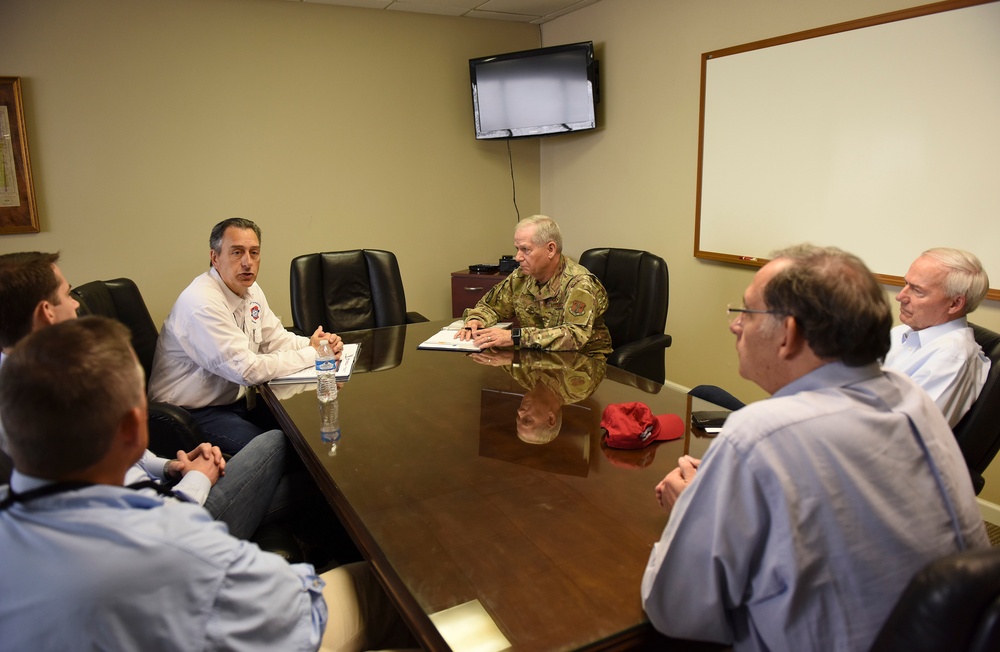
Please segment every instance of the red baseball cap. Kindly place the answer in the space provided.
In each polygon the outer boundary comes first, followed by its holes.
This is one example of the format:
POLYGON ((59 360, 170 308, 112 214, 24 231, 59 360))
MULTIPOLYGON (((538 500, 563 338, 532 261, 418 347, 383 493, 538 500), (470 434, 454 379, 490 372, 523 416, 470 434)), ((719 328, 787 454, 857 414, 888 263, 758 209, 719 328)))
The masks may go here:
POLYGON ((606 431, 606 443, 610 448, 631 449, 643 448, 656 441, 664 441, 676 439, 684 435, 684 422, 678 415, 668 414, 654 416, 648 406, 640 402, 609 404, 602 414, 601 428, 606 431))

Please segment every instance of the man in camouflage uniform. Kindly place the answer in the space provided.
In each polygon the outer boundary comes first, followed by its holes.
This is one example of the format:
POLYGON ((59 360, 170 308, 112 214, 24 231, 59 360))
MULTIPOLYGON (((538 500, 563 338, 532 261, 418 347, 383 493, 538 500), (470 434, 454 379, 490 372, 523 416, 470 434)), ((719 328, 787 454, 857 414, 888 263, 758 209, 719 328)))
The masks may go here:
POLYGON ((518 354, 511 350, 500 350, 470 354, 475 361, 488 366, 499 366, 509 373, 514 380, 527 390, 517 410, 516 422, 518 438, 528 443, 543 444, 552 441, 562 430, 562 406, 582 402, 591 396, 604 378, 607 364, 603 356, 594 356, 570 352, 549 352, 538 350, 521 350, 518 354))
POLYGON ((523 351, 518 365, 512 365, 509 371, 514 379, 528 390, 523 397, 517 413, 516 423, 518 438, 528 443, 543 444, 553 440, 562 430, 563 406, 580 402, 591 396, 605 375, 606 363, 603 356, 594 357, 577 353, 560 353, 536 351, 523 351))
POLYGON ((562 255, 562 237, 558 226, 550 217, 536 215, 520 221, 515 228, 514 240, 517 251, 515 258, 521 266, 485 295, 474 307, 464 312, 465 328, 456 336, 463 340, 473 340, 480 349, 511 346, 558 351, 579 351, 590 354, 609 354, 612 350, 610 334, 602 318, 608 306, 607 294, 600 281, 585 268, 562 255), (490 328, 499 321, 515 319, 519 322, 520 328, 506 329, 490 328))

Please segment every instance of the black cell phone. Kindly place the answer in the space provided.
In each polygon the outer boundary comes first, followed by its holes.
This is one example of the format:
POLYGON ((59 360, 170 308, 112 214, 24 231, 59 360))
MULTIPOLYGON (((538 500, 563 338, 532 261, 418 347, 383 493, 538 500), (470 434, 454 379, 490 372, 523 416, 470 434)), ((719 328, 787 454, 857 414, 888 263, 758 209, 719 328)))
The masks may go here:
POLYGON ((717 428, 722 427, 726 419, 732 411, 696 411, 692 413, 692 422, 695 427, 703 429, 710 428, 717 428))

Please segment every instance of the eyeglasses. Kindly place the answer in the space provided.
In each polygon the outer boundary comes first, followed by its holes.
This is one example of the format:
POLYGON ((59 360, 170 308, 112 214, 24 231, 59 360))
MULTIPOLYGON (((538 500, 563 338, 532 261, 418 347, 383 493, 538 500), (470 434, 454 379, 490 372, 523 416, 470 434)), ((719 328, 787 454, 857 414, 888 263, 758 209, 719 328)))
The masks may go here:
POLYGON ((746 309, 748 308, 734 308, 731 304, 727 306, 727 316, 730 324, 734 323, 744 314, 760 314, 783 315, 788 314, 781 311, 746 309))

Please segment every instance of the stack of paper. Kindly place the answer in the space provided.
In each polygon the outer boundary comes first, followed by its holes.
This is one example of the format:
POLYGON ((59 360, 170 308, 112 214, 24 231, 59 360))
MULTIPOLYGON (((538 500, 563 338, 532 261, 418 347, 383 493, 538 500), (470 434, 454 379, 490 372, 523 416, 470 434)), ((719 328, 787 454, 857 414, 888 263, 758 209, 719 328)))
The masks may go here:
MULTIPOLYGON (((358 354, 360 348, 359 344, 354 343, 350 344, 345 344, 336 374, 336 380, 339 382, 346 382, 351 376, 358 354)), ((272 380, 270 384, 315 383, 317 378, 315 367, 308 367, 308 368, 272 380)))

